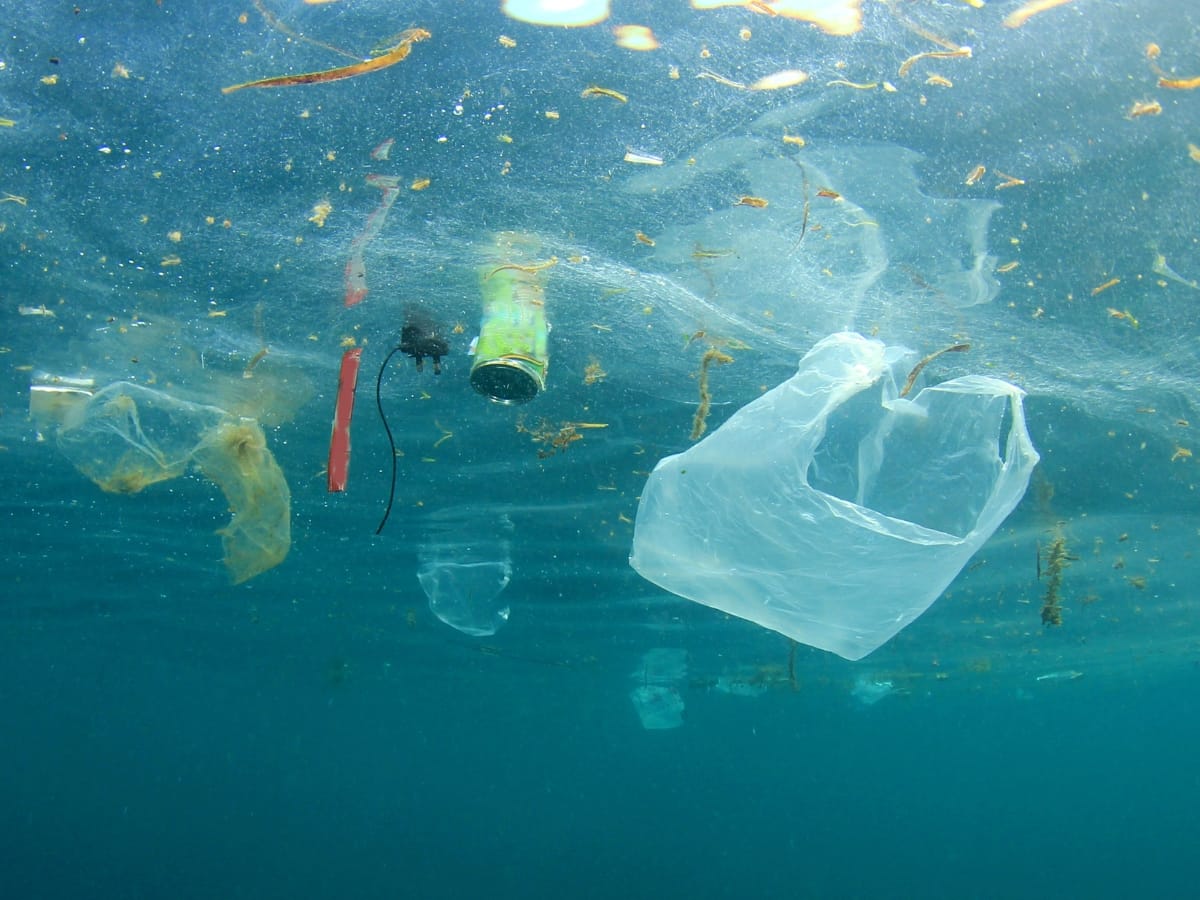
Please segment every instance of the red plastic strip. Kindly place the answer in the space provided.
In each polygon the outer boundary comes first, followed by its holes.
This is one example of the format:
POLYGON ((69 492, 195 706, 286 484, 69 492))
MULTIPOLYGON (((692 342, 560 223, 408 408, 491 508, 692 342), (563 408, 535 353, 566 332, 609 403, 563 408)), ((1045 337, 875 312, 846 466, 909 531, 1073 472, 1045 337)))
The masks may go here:
POLYGON ((350 246, 350 256, 344 271, 344 306, 351 307, 362 301, 369 292, 366 281, 366 270, 363 252, 365 248, 380 232, 392 205, 401 192, 399 177, 370 174, 365 179, 368 184, 382 190, 382 197, 379 205, 368 217, 363 231, 354 238, 350 246))
POLYGON ((327 468, 327 488, 329 492, 342 492, 346 488, 350 454, 350 427, 353 411, 356 388, 362 352, 362 348, 353 348, 345 351, 342 358, 327 468))

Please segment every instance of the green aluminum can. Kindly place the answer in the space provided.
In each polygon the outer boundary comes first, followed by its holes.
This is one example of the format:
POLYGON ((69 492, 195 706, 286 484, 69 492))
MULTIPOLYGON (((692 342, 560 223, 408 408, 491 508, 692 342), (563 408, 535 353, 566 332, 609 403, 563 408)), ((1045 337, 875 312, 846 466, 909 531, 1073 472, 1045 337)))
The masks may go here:
POLYGON ((482 314, 479 335, 476 342, 470 380, 476 391, 499 403, 518 404, 532 400, 545 387, 548 364, 548 327, 545 315, 544 293, 534 267, 504 262, 481 269, 482 314))

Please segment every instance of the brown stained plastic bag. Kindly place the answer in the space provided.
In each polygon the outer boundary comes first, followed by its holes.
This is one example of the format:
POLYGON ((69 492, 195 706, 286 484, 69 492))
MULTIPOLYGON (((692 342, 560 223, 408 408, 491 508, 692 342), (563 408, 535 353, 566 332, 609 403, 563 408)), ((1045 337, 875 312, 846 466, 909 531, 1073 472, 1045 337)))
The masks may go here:
POLYGON ((220 532, 225 553, 224 561, 235 583, 240 583, 282 562, 290 549, 290 494, 282 472, 266 445, 264 433, 255 421, 227 419, 210 431, 195 453, 195 461, 204 475, 219 485, 228 500, 232 515, 230 522, 220 532))
POLYGON ((255 419, 235 418, 219 408, 186 402, 159 391, 120 381, 101 390, 71 410, 58 431, 58 446, 77 468, 107 492, 133 494, 147 486, 182 475, 193 462, 223 490, 233 516, 221 533, 227 570, 237 584, 281 563, 290 549, 290 493, 282 473, 266 445, 265 436, 255 419))

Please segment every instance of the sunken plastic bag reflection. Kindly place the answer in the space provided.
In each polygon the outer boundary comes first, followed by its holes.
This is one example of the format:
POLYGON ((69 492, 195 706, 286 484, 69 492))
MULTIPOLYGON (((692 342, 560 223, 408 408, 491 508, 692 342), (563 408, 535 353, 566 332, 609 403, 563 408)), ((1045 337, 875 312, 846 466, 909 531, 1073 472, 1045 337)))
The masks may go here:
POLYGON ((804 357, 795 376, 739 410, 714 433, 687 451, 661 460, 648 479, 637 514, 631 564, 644 577, 671 592, 770 628, 795 640, 854 660, 867 656, 924 612, 1022 499, 1038 457, 1027 434, 1019 388, 995 379, 969 375, 926 388, 910 400, 897 386, 914 355, 855 334, 839 333, 822 340, 804 357))
POLYGON ((163 392, 120 381, 67 408, 58 424, 58 447, 77 468, 106 492, 136 494, 149 485, 183 475, 193 463, 222 489, 233 515, 228 525, 221 530, 226 568, 236 584, 280 564, 290 549, 290 492, 282 473, 266 445, 265 435, 256 420, 232 416, 220 408, 184 401, 163 392))

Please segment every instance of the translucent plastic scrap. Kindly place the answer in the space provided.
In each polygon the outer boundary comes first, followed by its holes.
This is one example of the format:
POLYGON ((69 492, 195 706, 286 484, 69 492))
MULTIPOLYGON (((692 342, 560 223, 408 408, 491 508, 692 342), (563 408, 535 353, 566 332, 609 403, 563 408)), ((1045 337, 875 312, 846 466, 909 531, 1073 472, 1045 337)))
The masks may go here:
POLYGON ((493 634, 507 621, 510 611, 508 603, 499 597, 511 578, 511 567, 507 559, 463 563, 453 562, 443 559, 435 559, 424 562, 418 572, 418 579, 429 601, 431 610, 441 621, 461 632, 474 636, 488 636, 493 634))
POLYGON ((510 537, 513 525, 506 514, 493 515, 481 505, 443 508, 429 518, 427 536, 418 551, 418 580, 429 601, 430 609, 439 620, 461 632, 473 636, 490 636, 508 621, 511 607, 503 594, 512 576, 510 537))
POLYGON ((177 477, 185 472, 203 431, 215 426, 226 415, 222 410, 178 400, 165 393, 125 382, 118 382, 98 391, 84 404, 75 407, 67 416, 59 433, 59 447, 75 466, 105 491, 116 493, 136 493, 151 484, 177 477))
POLYGON ((850 694, 863 705, 870 706, 891 695, 898 693, 907 693, 903 689, 897 688, 893 680, 862 674, 857 678, 850 694))
POLYGON ((231 521, 220 531, 224 552, 224 562, 235 583, 240 583, 277 565, 285 558, 290 548, 290 493, 283 474, 266 444, 265 435, 257 423, 249 419, 226 419, 208 432, 195 453, 195 461, 202 472, 222 489, 232 513, 231 521))
POLYGON ((665 730, 680 727, 683 723, 685 704, 680 690, 688 674, 686 651, 681 648, 655 648, 646 652, 631 676, 638 684, 629 694, 643 728, 647 730, 665 730))
POLYGON ((678 688, 672 685, 643 685, 633 689, 630 696, 643 728, 647 730, 667 730, 680 727, 683 723, 685 705, 678 688))
POLYGON ((30 416, 40 430, 57 429, 94 395, 95 387, 94 379, 82 376, 67 376, 44 372, 38 372, 33 376, 30 387, 30 416))
POLYGON ((633 673, 633 677, 646 684, 676 685, 682 683, 688 677, 687 652, 681 648, 654 648, 644 654, 639 668, 633 673))
POLYGON ((800 642, 856 660, 875 650, 927 609, 1021 500, 1038 457, 1027 434, 1019 388, 996 379, 969 376, 924 389, 912 399, 899 398, 896 387, 916 355, 849 332, 824 338, 804 357, 794 377, 740 409, 719 429, 686 452, 660 460, 647 482, 637 516, 631 564, 642 576, 672 592, 775 630, 800 642))
POLYGON ((183 401, 169 394, 121 381, 102 389, 84 401, 78 399, 68 407, 58 432, 58 446, 77 468, 107 492, 133 494, 150 485, 182 475, 193 462, 222 489, 232 512, 231 522, 221 531, 227 569, 237 584, 279 564, 290 549, 290 493, 282 473, 267 446, 261 427, 253 419, 235 418, 220 408, 183 401))

